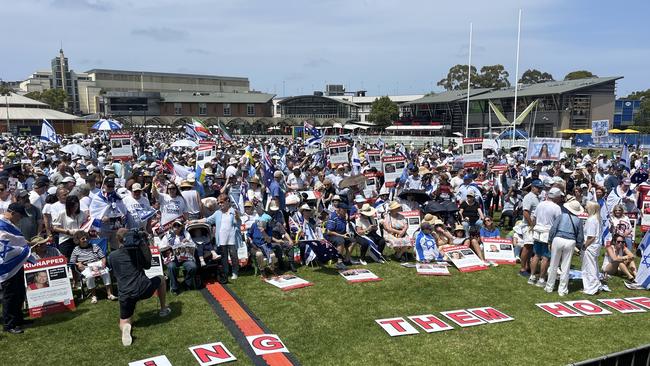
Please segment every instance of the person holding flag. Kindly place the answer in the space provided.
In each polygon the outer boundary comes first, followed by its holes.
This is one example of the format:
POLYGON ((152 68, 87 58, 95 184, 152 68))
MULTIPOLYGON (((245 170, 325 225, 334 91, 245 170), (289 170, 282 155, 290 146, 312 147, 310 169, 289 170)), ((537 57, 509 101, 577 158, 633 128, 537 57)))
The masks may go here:
POLYGON ((19 334, 23 333, 21 326, 25 324, 22 312, 22 306, 25 300, 25 285, 23 265, 31 256, 30 246, 20 231, 16 226, 22 217, 27 217, 28 215, 23 205, 19 203, 11 203, 0 219, 0 286, 3 291, 2 302, 3 308, 2 312, 3 320, 3 327, 5 331, 11 334, 19 334))

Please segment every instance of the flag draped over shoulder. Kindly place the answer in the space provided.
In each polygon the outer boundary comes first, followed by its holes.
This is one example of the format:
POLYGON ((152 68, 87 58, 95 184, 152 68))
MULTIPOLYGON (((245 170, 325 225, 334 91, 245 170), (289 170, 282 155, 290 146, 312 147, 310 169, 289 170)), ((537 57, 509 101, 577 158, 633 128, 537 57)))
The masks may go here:
POLYGON ((650 230, 644 236, 639 246, 639 249, 641 253, 641 257, 638 268, 635 282, 640 286, 646 289, 650 289, 650 230))
POLYGON ((45 119, 43 119, 40 138, 41 140, 50 142, 55 143, 60 143, 60 139, 57 135, 55 130, 51 123, 45 119))
POLYGON ((19 229, 9 222, 4 219, 0 219, 0 283, 9 279, 19 272, 25 262, 30 258, 31 252, 30 247, 25 239, 19 229))

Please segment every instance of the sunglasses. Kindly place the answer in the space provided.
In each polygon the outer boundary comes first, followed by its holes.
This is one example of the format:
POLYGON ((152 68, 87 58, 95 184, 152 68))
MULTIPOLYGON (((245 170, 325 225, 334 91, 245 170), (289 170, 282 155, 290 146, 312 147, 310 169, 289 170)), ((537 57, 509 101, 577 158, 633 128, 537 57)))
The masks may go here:
POLYGON ((619 243, 625 243, 625 241, 623 240, 617 240, 614 242, 619 243))

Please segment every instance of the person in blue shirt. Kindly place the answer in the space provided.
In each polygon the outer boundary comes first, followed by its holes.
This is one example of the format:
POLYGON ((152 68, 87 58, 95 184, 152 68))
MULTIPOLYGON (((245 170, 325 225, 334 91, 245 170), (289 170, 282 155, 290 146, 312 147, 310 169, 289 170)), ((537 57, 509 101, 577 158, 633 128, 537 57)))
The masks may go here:
POLYGON ((497 228, 492 218, 488 216, 486 216, 483 221, 483 225, 480 229, 480 236, 481 238, 485 237, 490 238, 496 237, 500 237, 500 232, 499 228, 497 228))
POLYGON ((415 249, 417 260, 423 263, 428 263, 432 261, 440 261, 444 258, 437 248, 435 237, 432 235, 434 228, 430 223, 425 221, 421 224, 420 229, 415 241, 415 249))
POLYGON ((273 228, 271 224, 272 218, 267 214, 263 214, 251 227, 248 232, 248 236, 252 244, 251 251, 256 261, 258 268, 263 272, 262 276, 267 277, 275 272, 275 266, 277 262, 277 258, 272 247, 272 242, 273 228))
POLYGON ((335 209, 335 211, 331 213, 326 224, 325 239, 327 240, 335 246, 340 255, 335 268, 343 270, 346 268, 342 258, 346 258, 349 263, 351 261, 350 254, 350 247, 352 243, 351 236, 347 233, 348 216, 347 218, 348 206, 340 202, 335 209))

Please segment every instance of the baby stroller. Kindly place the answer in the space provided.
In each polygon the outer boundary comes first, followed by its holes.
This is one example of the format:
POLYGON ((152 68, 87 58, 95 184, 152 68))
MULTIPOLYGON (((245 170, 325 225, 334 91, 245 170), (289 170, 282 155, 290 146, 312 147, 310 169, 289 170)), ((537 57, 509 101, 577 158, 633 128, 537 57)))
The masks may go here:
POLYGON ((227 279, 222 274, 220 257, 216 253, 216 249, 212 229, 207 223, 190 223, 186 225, 185 229, 196 246, 195 256, 199 266, 199 272, 202 284, 207 282, 205 281, 215 277, 221 283, 227 283, 227 279))

